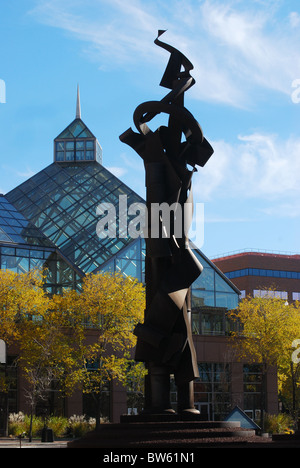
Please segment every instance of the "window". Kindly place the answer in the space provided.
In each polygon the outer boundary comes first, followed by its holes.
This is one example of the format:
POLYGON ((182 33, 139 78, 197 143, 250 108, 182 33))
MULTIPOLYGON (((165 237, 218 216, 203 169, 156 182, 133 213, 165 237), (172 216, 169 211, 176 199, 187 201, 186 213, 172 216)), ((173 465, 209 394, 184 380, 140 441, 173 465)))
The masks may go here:
MULTIPOLYGON (((82 139, 78 140, 55 141, 55 161, 83 161, 85 160, 90 161, 94 160, 94 140, 89 140, 82 139)), ((84 138, 84 135, 79 136, 84 138)), ((72 135, 66 135, 67 137, 72 135)))
POLYGON ((299 301, 300 299, 300 292, 293 292, 292 295, 292 299, 295 301, 299 301))
POLYGON ((57 142, 56 145, 56 150, 59 151, 64 151, 64 142, 57 142))
POLYGON ((253 297, 264 297, 273 298, 271 297, 283 299, 287 300, 288 298, 288 293, 285 291, 278 291, 260 290, 253 290, 253 297))
POLYGON ((238 277, 247 276, 259 276, 279 278, 287 278, 300 279, 300 272, 280 270, 273 270, 253 268, 248 268, 244 269, 241 269, 228 272, 225 273, 226 277, 230 279, 238 277))
POLYGON ((66 149, 69 150, 74 150, 74 141, 67 141, 66 144, 66 149))
POLYGON ((220 308, 204 307, 197 310, 193 309, 192 312, 192 333, 196 335, 228 335, 232 329, 232 324, 226 314, 227 310, 226 308, 220 308))
POLYGON ((230 365, 223 363, 199 363, 198 365, 200 377, 194 381, 194 385, 195 407, 199 409, 202 414, 206 414, 209 420, 223 420, 230 410, 230 365))
POLYGON ((216 297, 216 307, 221 307, 226 308, 229 310, 235 309, 238 305, 238 298, 236 294, 232 293, 225 293, 217 292, 215 293, 216 297))
POLYGON ((84 151, 80 151, 76 150, 76 161, 80 160, 84 160, 84 151))
POLYGON ((239 297, 241 298, 239 299, 244 299, 246 296, 246 290, 241 290, 240 293, 241 293, 239 297))
POLYGON ((94 148, 94 142, 92 141, 88 141, 90 140, 86 141, 86 149, 89 150, 93 150, 94 148))
POLYGON ((64 142, 56 142, 56 158, 55 156, 56 161, 63 161, 64 159, 64 142))
POLYGON ((262 369, 261 365, 250 364, 252 365, 244 365, 243 368, 244 399, 244 406, 246 414, 250 416, 251 418, 255 418, 259 411, 260 411, 262 394, 261 392, 262 386, 262 369))
POLYGON ((86 158, 84 159, 89 160, 93 160, 94 158, 94 151, 88 150, 87 150, 85 154, 86 154, 86 158))
POLYGON ((76 159, 77 161, 82 160, 84 160, 84 141, 82 140, 78 141, 76 141, 76 159))
POLYGON ((67 151, 66 154, 66 161, 69 161, 74 160, 74 151, 67 151))
POLYGON ((77 141, 76 144, 76 151, 80 150, 84 150, 84 141, 77 141))

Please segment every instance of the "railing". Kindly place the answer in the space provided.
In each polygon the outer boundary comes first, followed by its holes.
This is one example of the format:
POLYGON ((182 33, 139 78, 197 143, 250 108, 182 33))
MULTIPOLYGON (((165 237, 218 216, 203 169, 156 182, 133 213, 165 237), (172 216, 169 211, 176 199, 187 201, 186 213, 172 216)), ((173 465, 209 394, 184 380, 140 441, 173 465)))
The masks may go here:
POLYGON ((299 252, 285 251, 267 250, 250 248, 246 248, 244 249, 231 251, 217 255, 210 256, 210 259, 213 260, 218 258, 222 258, 240 254, 245 253, 259 253, 275 255, 280 255, 291 256, 298 255, 300 258, 300 254, 299 252))

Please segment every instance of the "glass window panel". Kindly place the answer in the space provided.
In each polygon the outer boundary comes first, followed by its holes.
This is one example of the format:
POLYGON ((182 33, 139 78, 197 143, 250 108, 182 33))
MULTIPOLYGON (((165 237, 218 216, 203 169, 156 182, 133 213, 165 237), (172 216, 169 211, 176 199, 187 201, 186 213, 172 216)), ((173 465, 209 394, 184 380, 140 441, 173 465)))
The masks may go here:
POLYGON ((4 232, 2 228, 0 228, 0 241, 3 242, 12 242, 12 239, 4 232))
POLYGON ((193 284, 192 287, 201 289, 210 290, 214 290, 214 272, 212 268, 204 268, 201 274, 200 275, 193 284))
POLYGON ((93 160, 94 158, 94 151, 90 150, 88 150, 86 151, 86 155, 85 159, 88 160, 93 160))
POLYGON ((27 258, 22 257, 18 257, 2 255, 1 258, 1 269, 8 269, 13 271, 17 273, 24 273, 28 271, 29 271, 29 259, 27 258))
POLYGON ((59 168, 55 163, 52 163, 43 170, 43 172, 47 174, 47 175, 52 177, 54 175, 60 172, 61 170, 60 166, 59 168))
POLYGON ((220 334, 224 334, 224 315, 220 312, 216 312, 212 310, 205 312, 201 312, 201 333, 205 335, 206 334, 213 334, 217 335, 220 334))
POLYGON ((17 187, 9 194, 9 198, 11 202, 14 202, 18 200, 24 196, 24 194, 19 187, 17 187))
POLYGON ((5 232, 8 234, 15 234, 16 232, 16 230, 14 229, 17 229, 10 226, 6 226, 5 228, 5 232))
POLYGON ((65 210, 74 204, 75 201, 72 197, 68 195, 69 196, 62 197, 59 201, 59 206, 64 210, 65 210))
POLYGON ((102 149, 99 144, 97 140, 96 143, 96 159, 101 165, 102 163, 102 149))
POLYGON ((72 283, 74 278, 73 271, 68 264, 61 260, 57 262, 57 282, 60 283, 72 283))
POLYGON ((116 269, 121 271, 121 273, 125 275, 127 278, 127 276, 131 276, 136 278, 140 281, 141 279, 141 275, 140 262, 136 260, 132 260, 128 258, 125 258, 121 259, 117 259, 116 262, 116 269))
MULTIPOLYGON (((72 124, 70 124, 68 128, 73 135, 75 137, 79 136, 82 132, 87 130, 86 126, 84 124, 81 120, 76 119, 72 124)), ((90 134, 88 136, 92 135, 88 131, 86 132, 90 134)))
POLYGON ((21 223, 18 220, 14 219, 10 219, 9 221, 9 225, 21 228, 23 227, 21 223))
POLYGON ((63 244, 63 243, 69 239, 64 233, 63 231, 59 230, 58 231, 57 231, 53 235, 49 236, 51 240, 59 246, 63 244))
POLYGON ((91 141, 87 140, 85 144, 86 144, 86 149, 94 149, 94 141, 91 141))
POLYGON ((77 141, 76 144, 76 150, 84 150, 84 141, 77 141))
POLYGON ((16 251, 16 255, 18 256, 29 257, 30 253, 29 249, 21 249, 17 248, 16 251))
POLYGON ((215 279, 215 285, 216 291, 227 292, 228 292, 232 293, 233 291, 232 287, 218 274, 216 272, 215 279))
POLYGON ((66 160, 69 161, 74 160, 74 151, 66 151, 66 160))
POLYGON ((74 136, 70 131, 68 126, 57 138, 73 138, 74 136))
POLYGON ((41 250, 35 250, 31 249, 30 252, 30 257, 33 258, 44 258, 44 252, 41 250))
POLYGON ((64 231, 67 235, 72 236, 77 235, 81 228, 79 224, 74 221, 66 225, 64 231))
POLYGON ((69 150, 74 150, 74 141, 67 141, 66 144, 66 149, 69 150))
POLYGON ((63 172, 59 172, 57 173, 52 175, 50 180, 49 181, 50 184, 52 180, 56 181, 56 183, 60 186, 62 186, 68 179, 68 175, 63 172))
POLYGON ((56 261, 52 260, 47 260, 45 263, 45 268, 46 268, 45 272, 46 276, 45 281, 46 283, 55 284, 56 282, 56 261))
POLYGON ((199 312, 195 313, 192 313, 192 333, 195 334, 199 335, 200 333, 200 316, 199 312))
POLYGON ((45 260, 36 258, 31 258, 30 261, 30 269, 37 269, 42 270, 44 265, 45 260))
POLYGON ((91 137, 92 135, 90 131, 86 128, 80 133, 80 137, 82 138, 91 137))
POLYGON ((76 149, 76 160, 84 160, 84 151, 77 151, 76 149))
POLYGON ((50 197, 58 192, 60 188, 54 181, 50 181, 48 177, 47 180, 43 181, 37 188, 36 192, 40 194, 41 194, 40 190, 42 189, 45 193, 46 192, 49 197, 50 197))
POLYGON ((61 142, 56 142, 56 150, 59 151, 64 151, 64 143, 63 141, 61 142))
POLYGON ((219 307, 224 307, 230 310, 235 309, 238 305, 238 295, 233 293, 226 293, 216 292, 216 306, 219 307))
POLYGON ((60 151, 56 151, 56 161, 64 161, 64 152, 60 151))
POLYGON ((213 307, 215 306, 214 293, 213 291, 206 291, 194 289, 192 287, 192 307, 200 307, 209 306, 213 307))

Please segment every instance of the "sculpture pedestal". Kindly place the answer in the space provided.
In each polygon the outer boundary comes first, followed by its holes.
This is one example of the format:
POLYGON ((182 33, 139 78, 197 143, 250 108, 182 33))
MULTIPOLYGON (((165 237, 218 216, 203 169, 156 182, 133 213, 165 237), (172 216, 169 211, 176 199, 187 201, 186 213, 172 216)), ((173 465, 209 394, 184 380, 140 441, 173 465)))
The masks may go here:
POLYGON ((121 422, 114 424, 103 424, 98 431, 94 431, 81 438, 68 443, 68 448, 91 448, 114 449, 124 448, 133 449, 153 450, 165 448, 176 450, 182 448, 191 450, 202 447, 227 446, 233 444, 241 444, 261 440, 255 434, 255 430, 244 429, 240 427, 240 422, 230 421, 201 421, 200 415, 191 415, 189 419, 185 419, 188 415, 181 416, 174 414, 142 414, 140 415, 125 415, 121 417, 121 422))

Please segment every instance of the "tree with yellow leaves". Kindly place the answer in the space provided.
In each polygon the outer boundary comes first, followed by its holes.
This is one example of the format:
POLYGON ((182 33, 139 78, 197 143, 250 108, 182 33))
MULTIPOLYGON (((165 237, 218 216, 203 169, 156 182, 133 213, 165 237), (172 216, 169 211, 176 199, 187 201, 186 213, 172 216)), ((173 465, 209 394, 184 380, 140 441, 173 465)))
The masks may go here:
POLYGON ((48 301, 43 289, 43 278, 39 271, 34 270, 23 274, 18 274, 10 270, 0 270, 0 337, 8 344, 20 338, 20 324, 26 319, 42 314, 47 309, 48 301))
POLYGON ((261 364, 262 370, 261 415, 261 425, 263 429, 263 412, 265 407, 266 383, 266 373, 268 366, 276 366, 278 370, 279 385, 282 389, 282 383, 287 381, 288 377, 295 378, 297 375, 299 384, 299 374, 291 374, 293 367, 292 359, 293 347, 293 341, 300 337, 300 311, 299 304, 289 304, 285 301, 276 297, 273 291, 267 291, 264 297, 257 297, 253 298, 249 296, 242 301, 237 309, 229 313, 230 318, 238 324, 238 331, 232 333, 231 339, 231 343, 239 359, 251 363, 261 364))
POLYGON ((58 382, 62 394, 69 394, 79 382, 82 386, 84 392, 91 393, 95 399, 99 423, 101 393, 105 385, 114 378, 125 383, 126 374, 131 358, 130 353, 136 342, 133 330, 136 324, 142 319, 144 308, 144 288, 136 279, 119 274, 101 273, 88 275, 83 279, 82 290, 78 292, 73 290, 50 297, 44 292, 42 275, 37 271, 20 274, 9 271, 0 270, 0 337, 10 344, 14 343, 19 351, 18 362, 29 385, 26 395, 33 415, 37 402, 45 401, 54 382, 58 382))
MULTIPOLYGON (((0 337, 5 340, 7 344, 13 344, 17 346, 19 354, 16 360, 21 364, 23 372, 29 384, 27 395, 30 405, 32 417, 37 400, 43 396, 45 389, 45 369, 50 369, 49 357, 48 329, 46 325, 46 319, 49 308, 50 300, 43 290, 43 278, 39 271, 34 270, 23 274, 19 274, 9 270, 0 270, 0 337), (47 346, 48 350, 45 352, 47 346)), ((8 382, 6 382, 6 389, 9 390, 8 382)), ((48 382, 47 391, 49 388, 49 378, 48 382)))
POLYGON ((83 280, 82 292, 69 291, 60 298, 61 306, 69 317, 70 331, 73 335, 72 339, 75 344, 75 351, 78 367, 74 367, 72 375, 82 383, 84 392, 92 395, 96 410, 96 422, 97 428, 100 421, 100 406, 103 389, 111 380, 116 379, 121 383, 125 383, 126 375, 131 358, 131 352, 137 342, 133 332, 135 325, 142 320, 145 304, 144 286, 132 277, 125 277, 120 273, 99 273, 87 275, 83 280), (93 340, 87 338, 86 328, 94 330, 93 340))

